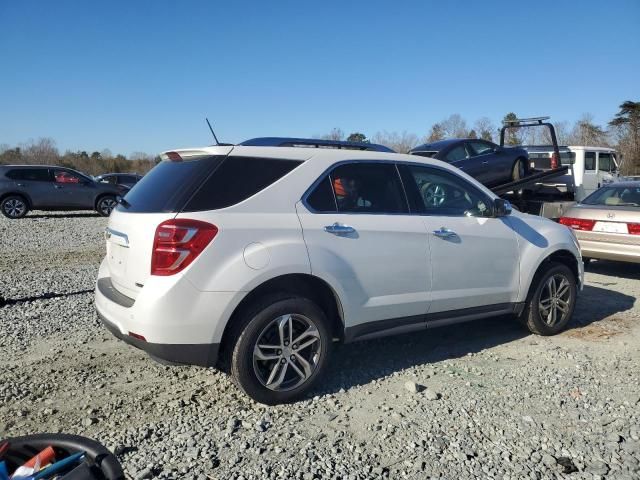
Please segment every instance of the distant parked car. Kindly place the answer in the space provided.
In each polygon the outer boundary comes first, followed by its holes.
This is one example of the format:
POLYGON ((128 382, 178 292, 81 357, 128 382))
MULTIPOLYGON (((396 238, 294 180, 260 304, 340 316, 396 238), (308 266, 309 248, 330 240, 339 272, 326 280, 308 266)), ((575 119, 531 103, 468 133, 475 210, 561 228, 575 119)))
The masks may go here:
POLYGON ((100 183, 105 183, 122 186, 125 192, 131 189, 143 176, 133 173, 107 173, 95 177, 95 180, 100 183))
POLYGON ((568 210, 564 216, 560 218, 560 223, 574 229, 580 245, 583 257, 587 261, 592 258, 613 260, 640 263, 640 181, 620 182, 605 186, 594 192, 580 203, 568 210))
POLYGON ((17 219, 25 216, 29 210, 96 210, 101 216, 108 216, 117 203, 117 198, 121 193, 121 187, 105 183, 100 183, 86 175, 69 168, 52 166, 14 165, 0 166, 0 209, 3 215, 11 219, 17 219))
POLYGON ((486 186, 490 187, 522 179, 528 172, 528 154, 525 149, 518 147, 502 147, 489 141, 478 139, 448 139, 418 146, 411 150, 409 154, 433 158, 442 160, 462 170, 486 186))

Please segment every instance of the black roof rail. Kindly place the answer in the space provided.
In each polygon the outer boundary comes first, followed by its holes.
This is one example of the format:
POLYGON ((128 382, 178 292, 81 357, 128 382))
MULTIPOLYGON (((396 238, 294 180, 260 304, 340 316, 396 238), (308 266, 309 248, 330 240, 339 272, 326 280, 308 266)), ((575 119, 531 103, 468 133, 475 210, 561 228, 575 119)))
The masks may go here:
POLYGON ((243 141, 239 145, 245 146, 261 146, 284 147, 321 148, 345 149, 352 150, 370 151, 396 153, 391 149, 383 145, 363 142, 357 142, 317 139, 294 138, 284 137, 261 137, 243 141))

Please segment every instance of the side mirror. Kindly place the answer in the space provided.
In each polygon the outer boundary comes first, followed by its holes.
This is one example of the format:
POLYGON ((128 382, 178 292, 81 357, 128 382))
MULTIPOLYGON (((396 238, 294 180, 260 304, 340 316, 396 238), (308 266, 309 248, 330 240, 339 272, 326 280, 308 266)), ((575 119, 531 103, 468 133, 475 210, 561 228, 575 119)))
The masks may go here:
POLYGON ((494 213, 495 217, 501 217, 505 216, 510 215, 512 211, 512 207, 510 202, 503 199, 499 198, 494 200, 494 213))

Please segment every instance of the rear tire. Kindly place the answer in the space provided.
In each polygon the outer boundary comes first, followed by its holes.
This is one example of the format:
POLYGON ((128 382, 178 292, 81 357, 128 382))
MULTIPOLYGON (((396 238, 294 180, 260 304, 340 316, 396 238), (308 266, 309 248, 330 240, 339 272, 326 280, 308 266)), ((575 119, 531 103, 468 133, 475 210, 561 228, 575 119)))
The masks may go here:
POLYGON ((522 158, 518 158, 515 162, 512 168, 512 181, 517 181, 523 178, 526 174, 526 168, 524 160, 522 158))
POLYGON ((101 216, 108 217, 117 204, 117 200, 116 200, 115 196, 109 195, 105 195, 100 197, 96 203, 96 210, 101 216))
POLYGON ((301 397, 315 385, 324 373, 330 353, 332 339, 325 314, 314 302, 302 297, 284 298, 280 296, 263 299, 247 310, 238 321, 237 334, 231 357, 231 373, 235 381, 244 392, 257 402, 269 405, 290 402, 301 397))
POLYGON ((24 217, 28 213, 29 209, 28 203, 26 199, 20 195, 9 195, 3 199, 0 203, 0 209, 5 217, 12 219, 18 219, 24 217))
POLYGON ((577 296, 577 284, 575 276, 569 267, 561 263, 549 262, 534 278, 525 308, 521 315, 520 319, 532 333, 544 336, 554 335, 562 331, 570 321, 574 310, 577 296))

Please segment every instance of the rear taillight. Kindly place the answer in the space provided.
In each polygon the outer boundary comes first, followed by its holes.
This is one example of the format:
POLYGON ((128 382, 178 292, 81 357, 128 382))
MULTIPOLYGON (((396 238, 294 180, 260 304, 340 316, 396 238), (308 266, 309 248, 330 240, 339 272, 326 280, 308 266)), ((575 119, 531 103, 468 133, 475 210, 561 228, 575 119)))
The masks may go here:
POLYGON ((591 231, 596 223, 595 220, 576 218, 566 217, 562 217, 559 219, 559 223, 573 229, 578 230, 591 231))
POLYGON ((557 169, 559 165, 559 161, 558 154, 555 152, 553 152, 551 157, 551 161, 550 165, 551 169, 557 169))
POLYGON ((627 225, 628 229, 628 233, 631 234, 636 235, 640 235, 640 223, 628 223, 627 225))
POLYGON ((156 229, 154 240, 151 263, 151 274, 161 276, 172 275, 179 272, 188 266, 201 253, 217 234, 218 229, 215 225, 196 220, 184 219, 172 219, 161 223, 156 229))

